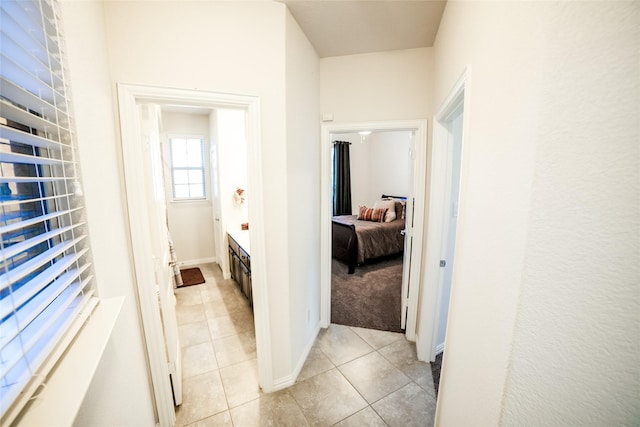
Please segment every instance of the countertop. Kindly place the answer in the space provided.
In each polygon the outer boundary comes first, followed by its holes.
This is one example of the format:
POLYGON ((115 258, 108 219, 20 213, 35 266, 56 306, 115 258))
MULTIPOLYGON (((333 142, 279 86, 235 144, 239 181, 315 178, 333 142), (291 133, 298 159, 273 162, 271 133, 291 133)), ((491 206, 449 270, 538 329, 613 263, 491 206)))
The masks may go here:
POLYGON ((249 256, 250 254, 250 239, 249 230, 239 230, 235 229, 233 230, 228 230, 227 233, 246 251, 249 256))

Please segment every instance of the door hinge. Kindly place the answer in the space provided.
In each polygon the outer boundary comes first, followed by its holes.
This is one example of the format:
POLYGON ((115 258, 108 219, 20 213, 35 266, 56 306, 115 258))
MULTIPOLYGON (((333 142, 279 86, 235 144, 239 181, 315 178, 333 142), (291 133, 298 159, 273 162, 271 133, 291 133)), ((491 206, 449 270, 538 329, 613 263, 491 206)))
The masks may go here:
POLYGON ((440 267, 445 267, 446 265, 446 260, 440 260, 440 267))
POLYGON ((170 374, 175 374, 176 372, 176 367, 175 362, 168 362, 168 369, 170 374))

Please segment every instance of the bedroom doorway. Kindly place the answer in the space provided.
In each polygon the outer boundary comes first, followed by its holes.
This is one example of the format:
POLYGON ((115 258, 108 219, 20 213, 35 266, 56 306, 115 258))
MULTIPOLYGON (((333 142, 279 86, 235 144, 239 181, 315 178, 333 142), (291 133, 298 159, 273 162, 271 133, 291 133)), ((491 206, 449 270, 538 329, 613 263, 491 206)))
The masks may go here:
POLYGON ((406 206, 408 200, 411 215, 413 198, 409 197, 412 167, 409 155, 414 142, 414 132, 408 130, 396 131, 363 131, 358 133, 332 134, 333 152, 332 178, 333 189, 331 306, 331 323, 392 332, 404 332, 406 319, 406 292, 401 291, 407 288, 410 257, 403 256, 410 253, 411 238, 408 234, 405 238, 406 206), (386 214, 379 221, 360 221, 359 210, 361 206, 369 208, 387 208, 386 214), (349 245, 353 234, 351 223, 357 227, 357 247, 349 245))
MULTIPOLYGON (((332 153, 333 141, 349 135, 357 135, 355 144, 360 144, 361 140, 371 137, 364 132, 381 133, 404 133, 410 140, 409 149, 405 151, 404 156, 413 166, 409 175, 409 186, 407 194, 387 194, 391 196, 406 196, 405 255, 403 261, 403 283, 401 295, 401 303, 402 325, 409 340, 415 340, 417 313, 417 303, 421 262, 411 262, 422 258, 422 220, 424 213, 424 196, 426 168, 427 126, 426 120, 409 121, 370 122, 343 124, 326 124, 322 126, 322 183, 321 268, 321 327, 327 327, 331 323, 332 235, 332 153)), ((381 175, 393 172, 387 167, 381 175)), ((353 200, 355 205, 363 201, 353 200)), ((375 197, 381 198, 381 194, 375 197)))

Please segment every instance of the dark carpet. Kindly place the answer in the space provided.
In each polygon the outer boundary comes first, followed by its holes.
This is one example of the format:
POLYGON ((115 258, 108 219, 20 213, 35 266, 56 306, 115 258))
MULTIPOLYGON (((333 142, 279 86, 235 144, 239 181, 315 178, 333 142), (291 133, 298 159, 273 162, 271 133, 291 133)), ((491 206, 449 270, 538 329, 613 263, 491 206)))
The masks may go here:
POLYGON ((183 283, 181 287, 190 286, 205 283, 205 280, 199 268, 195 267, 196 268, 183 269, 182 268, 180 272, 182 277, 183 283))
POLYGON ((347 265, 332 258, 331 323, 395 332, 402 332, 401 325, 401 305, 402 265, 403 257, 400 255, 392 258, 388 258, 378 262, 356 267, 355 274, 347 275, 347 265))
POLYGON ((441 368, 443 353, 439 353, 436 357, 434 362, 430 362, 435 392, 436 399, 438 395, 441 368))

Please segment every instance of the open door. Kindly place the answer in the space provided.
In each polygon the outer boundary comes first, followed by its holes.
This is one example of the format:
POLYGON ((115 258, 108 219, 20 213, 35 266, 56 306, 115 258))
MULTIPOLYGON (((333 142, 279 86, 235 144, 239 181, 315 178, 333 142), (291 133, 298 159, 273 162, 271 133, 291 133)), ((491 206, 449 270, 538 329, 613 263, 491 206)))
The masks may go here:
POLYGON ((160 106, 152 104, 144 104, 139 106, 141 121, 141 136, 145 142, 144 171, 148 210, 149 214, 148 223, 151 241, 151 257, 153 262, 154 278, 158 292, 166 351, 168 372, 171 381, 175 405, 180 405, 182 401, 182 377, 181 352, 175 308, 176 303, 173 284, 173 271, 170 265, 169 240, 167 224, 162 155, 160 137, 161 115, 160 106))
POLYGON ((409 176, 410 180, 409 190, 407 196, 405 216, 405 228, 403 231, 405 239, 403 266, 401 312, 401 328, 406 330, 407 319, 409 307, 410 295, 411 275, 412 255, 414 232, 415 202, 415 167, 416 157, 415 152, 416 148, 415 144, 415 131, 410 131, 410 148, 408 153, 408 167, 410 172, 409 176))
POLYGON ((440 263, 439 306, 437 312, 435 337, 431 354, 436 355, 443 352, 447 325, 454 261, 460 186, 460 175, 462 147, 462 131, 463 113, 462 106, 453 113, 447 125, 449 136, 447 147, 447 181, 445 193, 442 246, 441 251, 443 258, 440 263))
POLYGON ((470 77, 470 68, 466 67, 462 74, 439 109, 435 117, 431 157, 428 221, 426 235, 426 252, 423 285, 420 297, 421 311, 416 346, 419 359, 434 361, 436 354, 444 350, 449 312, 449 299, 454 276, 454 260, 456 231, 465 135, 468 119, 465 108, 469 101, 468 81, 470 77))
POLYGON ((213 217, 214 243, 217 262, 223 272, 225 280, 230 277, 227 272, 229 269, 226 253, 225 238, 222 215, 220 195, 219 164, 218 147, 219 145, 217 127, 217 117, 216 110, 212 110, 209 115, 210 159, 210 168, 211 194, 213 213, 213 217))

